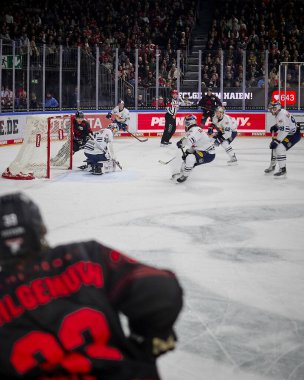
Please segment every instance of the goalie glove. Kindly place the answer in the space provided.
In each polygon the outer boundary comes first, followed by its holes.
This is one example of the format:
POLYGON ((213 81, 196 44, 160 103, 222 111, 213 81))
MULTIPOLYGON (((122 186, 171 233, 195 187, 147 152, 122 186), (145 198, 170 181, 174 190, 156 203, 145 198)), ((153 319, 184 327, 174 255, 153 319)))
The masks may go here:
POLYGON ((269 147, 271 149, 276 149, 277 147, 281 142, 279 140, 275 139, 273 139, 270 144, 269 147))
POLYGON ((106 116, 107 119, 110 119, 112 117, 112 113, 110 111, 106 116))

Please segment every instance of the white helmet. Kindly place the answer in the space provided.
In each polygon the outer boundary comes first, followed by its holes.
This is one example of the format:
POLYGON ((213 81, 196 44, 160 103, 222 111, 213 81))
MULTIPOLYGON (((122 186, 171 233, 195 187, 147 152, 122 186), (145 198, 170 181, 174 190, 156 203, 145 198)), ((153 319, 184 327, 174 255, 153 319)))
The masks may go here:
POLYGON ((273 115, 277 115, 281 109, 282 107, 281 103, 278 101, 274 101, 270 102, 270 103, 268 107, 268 109, 272 114, 273 115))
POLYGON ((225 112, 224 108, 220 106, 216 108, 215 113, 216 117, 220 120, 222 120, 224 116, 225 112))
POLYGON ((184 120, 185 124, 185 130, 187 131, 192 127, 195 125, 197 125, 197 119, 195 115, 187 115, 184 120))
POLYGON ((117 132, 118 128, 118 127, 116 123, 111 123, 106 127, 112 131, 113 135, 117 132))

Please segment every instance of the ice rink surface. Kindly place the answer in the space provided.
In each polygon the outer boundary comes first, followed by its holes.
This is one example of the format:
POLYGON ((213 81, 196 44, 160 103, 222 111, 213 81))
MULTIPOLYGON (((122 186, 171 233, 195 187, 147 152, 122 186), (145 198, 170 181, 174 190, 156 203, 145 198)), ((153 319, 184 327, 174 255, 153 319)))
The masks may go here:
MULTIPOLYGON (((0 195, 16 190, 24 191, 40 205, 49 230, 48 240, 52 245, 72 241, 96 239, 147 263, 173 270, 179 278, 185 291, 185 306, 176 326, 179 342, 176 350, 160 359, 160 371, 164 380, 304 380, 304 139, 287 153, 287 179, 277 179, 263 174, 270 161, 269 138, 241 137, 232 142, 239 161, 238 166, 227 166, 227 156, 221 147, 217 148, 217 157, 212 163, 195 168, 187 182, 178 185, 170 181, 170 165, 165 166, 158 163, 159 159, 166 160, 175 154, 175 147, 159 148, 159 138, 150 138, 148 142, 141 143, 134 139, 116 139, 114 143, 117 157, 124 170, 100 176, 94 176, 79 170, 55 172, 50 180, 14 181, 0 179, 0 195)), ((2 147, 0 151, 0 173, 15 157, 18 147, 2 147)), ((75 166, 82 164, 83 152, 75 154, 75 166)))

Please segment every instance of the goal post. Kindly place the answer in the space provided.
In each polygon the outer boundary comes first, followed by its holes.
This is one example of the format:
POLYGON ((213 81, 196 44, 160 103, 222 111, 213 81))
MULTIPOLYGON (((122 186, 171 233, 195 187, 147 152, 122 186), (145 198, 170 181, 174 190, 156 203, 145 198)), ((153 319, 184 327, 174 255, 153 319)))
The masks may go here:
POLYGON ((16 157, 2 175, 3 178, 19 180, 30 180, 36 178, 50 178, 52 169, 72 169, 73 145, 73 135, 71 117, 70 115, 46 117, 47 116, 41 116, 32 115, 27 117, 26 122, 24 140, 16 157))

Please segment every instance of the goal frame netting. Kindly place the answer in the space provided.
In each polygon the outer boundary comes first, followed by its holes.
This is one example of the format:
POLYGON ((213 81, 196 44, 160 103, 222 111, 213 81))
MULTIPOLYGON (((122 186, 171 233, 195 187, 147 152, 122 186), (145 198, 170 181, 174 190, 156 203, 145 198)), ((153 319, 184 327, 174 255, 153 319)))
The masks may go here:
POLYGON ((71 115, 53 116, 31 115, 26 118, 26 124, 23 143, 16 157, 2 175, 2 178, 20 180, 31 180, 37 178, 50 178, 52 169, 72 169, 73 161, 73 128, 71 115))

